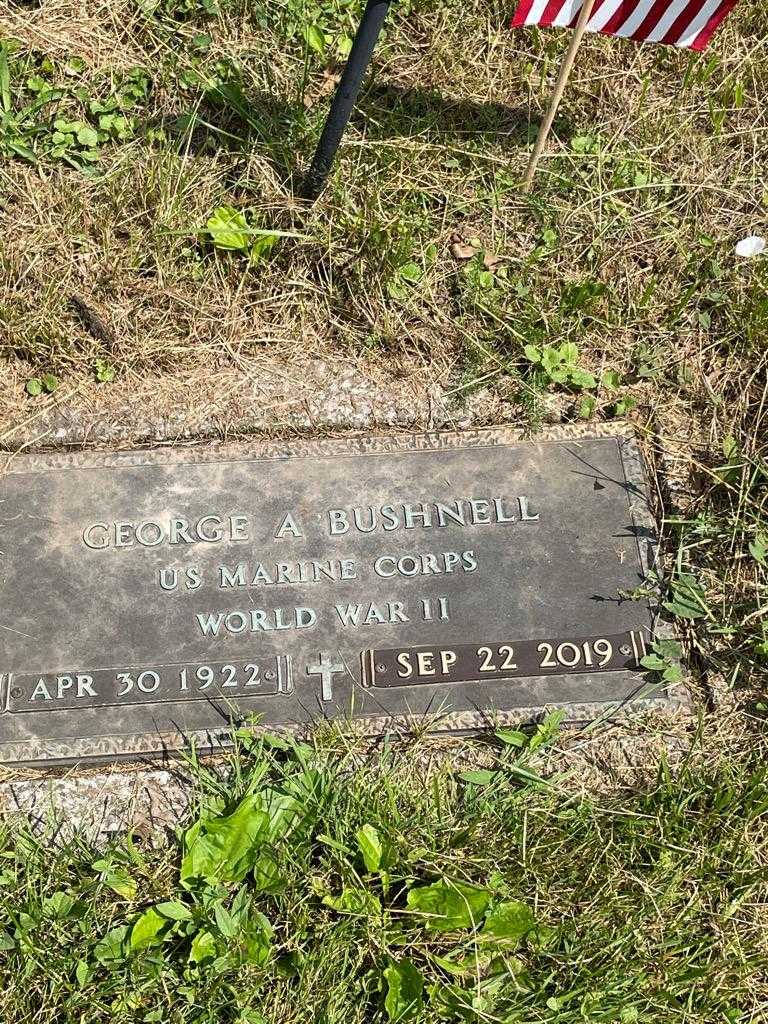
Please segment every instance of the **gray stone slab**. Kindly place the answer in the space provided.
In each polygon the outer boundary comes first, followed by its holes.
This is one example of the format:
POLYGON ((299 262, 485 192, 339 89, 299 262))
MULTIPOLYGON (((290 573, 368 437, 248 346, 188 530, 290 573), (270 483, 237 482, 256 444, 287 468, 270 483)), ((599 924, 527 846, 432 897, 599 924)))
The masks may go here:
POLYGON ((5 820, 23 817, 36 834, 61 842, 69 842, 75 835, 101 845, 111 837, 129 829, 156 844, 162 844, 190 811, 194 803, 190 779, 175 766, 171 770, 134 765, 116 765, 101 769, 71 768, 65 777, 55 777, 48 771, 45 778, 25 778, 0 783, 0 812, 5 820))
POLYGON ((190 739, 214 749, 226 740, 230 721, 258 714, 266 724, 295 727, 338 716, 361 719, 374 730, 417 716, 435 715, 445 728, 468 728, 519 709, 555 704, 592 710, 636 696, 645 680, 637 665, 655 625, 649 601, 628 599, 646 581, 656 548, 641 457, 631 435, 523 443, 499 428, 473 432, 310 442, 258 442, 114 453, 53 454, 11 457, 0 481, 0 758, 11 764, 122 757, 177 749, 190 739))

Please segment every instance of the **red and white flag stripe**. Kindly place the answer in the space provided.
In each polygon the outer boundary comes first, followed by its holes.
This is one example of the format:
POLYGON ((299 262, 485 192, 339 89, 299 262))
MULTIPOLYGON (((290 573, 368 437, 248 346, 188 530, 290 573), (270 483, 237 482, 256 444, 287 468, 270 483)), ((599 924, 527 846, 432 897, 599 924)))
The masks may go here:
MULTIPOLYGON (((697 50, 705 48, 715 30, 736 4, 738 0, 596 0, 586 30, 640 41, 657 42, 697 50)), ((528 25, 568 27, 575 27, 584 0, 521 0, 512 21, 513 28, 528 25)))

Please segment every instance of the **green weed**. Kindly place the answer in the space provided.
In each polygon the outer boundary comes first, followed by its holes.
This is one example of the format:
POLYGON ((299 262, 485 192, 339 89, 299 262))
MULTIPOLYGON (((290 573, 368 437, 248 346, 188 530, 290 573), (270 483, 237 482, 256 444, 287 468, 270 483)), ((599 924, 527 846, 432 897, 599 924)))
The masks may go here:
POLYGON ((556 716, 533 733, 499 729, 486 772, 460 772, 446 763, 427 780, 414 777, 410 761, 390 753, 361 762, 344 750, 240 732, 240 746, 227 770, 196 764, 198 809, 164 849, 119 837, 98 853, 79 839, 56 850, 24 829, 6 830, 0 855, 3 889, 0 967, 8 981, 0 996, 3 1020, 16 1024, 34 1010, 39 1020, 181 1022, 418 1021, 582 1022, 589 1020, 705 1023, 749 1019, 762 999, 765 834, 758 826, 768 802, 768 779, 760 751, 703 765, 694 757, 674 776, 663 763, 653 784, 609 807, 542 784, 535 760, 558 733, 556 716))

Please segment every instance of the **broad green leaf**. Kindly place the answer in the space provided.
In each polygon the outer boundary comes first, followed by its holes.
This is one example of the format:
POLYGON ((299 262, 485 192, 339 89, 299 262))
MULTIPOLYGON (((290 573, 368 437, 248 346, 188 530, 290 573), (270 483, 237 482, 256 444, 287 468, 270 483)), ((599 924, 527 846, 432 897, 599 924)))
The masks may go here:
POLYGON ((190 920, 193 916, 191 911, 188 906, 181 901, 176 900, 158 903, 154 909, 163 917, 169 920, 178 921, 190 920))
POLYGON ((204 930, 197 933, 192 942, 188 959, 191 963, 200 963, 216 956, 216 944, 214 936, 208 931, 204 930))
POLYGON ((557 928, 547 925, 538 925, 535 929, 531 931, 527 937, 527 943, 531 948, 545 950, 552 950, 557 946, 560 939, 560 933, 557 928))
POLYGON ((168 920, 159 914, 155 908, 149 908, 135 922, 131 931, 130 940, 131 948, 135 950, 161 944, 163 940, 162 932, 168 927, 168 920))
POLYGON ((504 977, 493 977, 477 982, 470 988, 463 988, 457 984, 433 984, 429 990, 429 1009, 439 1018, 455 1024, 459 1021, 475 1024, 487 1021, 499 1021, 513 1018, 500 1017, 493 1011, 499 995, 508 984, 508 972, 504 971, 504 977))
POLYGON ((490 784, 496 777, 496 773, 487 769, 480 769, 478 770, 469 770, 461 772, 457 775, 460 780, 472 785, 483 786, 490 784))
POLYGON ((37 927, 39 923, 39 918, 31 915, 25 912, 20 912, 17 917, 16 921, 19 929, 22 933, 26 933, 33 932, 37 927))
POLYGON ((648 670, 657 672, 662 671, 667 667, 666 661, 653 652, 640 659, 640 665, 648 670))
POLYGON ((735 438, 731 435, 727 435, 722 442, 722 450, 726 459, 730 460, 737 457, 739 452, 739 447, 735 438))
POLYGON ((528 738, 524 733, 518 730, 497 729, 494 734, 500 741, 506 745, 518 748, 525 747, 528 738))
POLYGON ((582 388, 592 388, 596 387, 597 383, 596 379, 591 372, 576 367, 571 369, 570 374, 571 381, 574 386, 582 388))
POLYGON ((25 388, 28 394, 33 397, 36 397, 42 394, 43 390, 43 386, 41 380, 38 378, 32 378, 27 381, 25 388))
POLYGON ((572 342, 564 342, 559 349, 559 360, 569 365, 574 365, 577 363, 579 354, 577 346, 572 342))
MULTIPOLYGON (((257 738, 268 748, 285 752, 292 749, 292 745, 291 741, 279 735, 267 733, 261 733, 257 738)), ((240 730, 235 734, 239 737, 254 738, 253 732, 249 730, 240 730)))
POLYGON ((223 206, 216 209, 206 223, 206 228, 215 247, 223 250, 243 251, 247 250, 251 242, 251 234, 245 214, 230 206, 223 206))
POLYGON ((115 368, 106 360, 97 358, 94 364, 94 369, 96 377, 99 382, 106 383, 114 381, 116 374, 115 368))
POLYGON ((104 883, 117 894, 128 900, 135 899, 137 892, 137 884, 123 869, 113 869, 106 872, 104 879, 104 883))
POLYGON ((423 1008, 423 989, 424 985, 422 976, 410 959, 404 958, 398 962, 393 961, 383 972, 386 988, 384 1004, 387 1015, 391 1022, 404 1022, 412 1020, 421 1015, 423 1008))
POLYGON ((463 956, 457 960, 432 954, 431 959, 448 974, 457 977, 473 977, 477 976, 479 966, 477 955, 463 956))
POLYGON ((398 272, 401 279, 410 283, 418 283, 423 278, 423 269, 416 263, 411 261, 406 263, 400 267, 398 272))
POLYGON ((525 903, 513 900, 501 903, 487 914, 481 933, 483 937, 495 939, 510 940, 518 940, 537 925, 533 913, 525 903))
POLYGON ((537 364, 542 361, 542 353, 540 349, 534 345, 526 344, 523 350, 526 357, 531 363, 537 364))
POLYGON ((241 957, 244 961, 261 966, 268 962, 271 952, 272 927, 266 917, 260 913, 255 913, 249 918, 240 938, 240 947, 241 957))
POLYGON ((251 229, 251 235, 255 237, 251 245, 249 254, 250 262, 254 263, 263 258, 269 255, 280 236, 276 234, 265 232, 262 233, 255 229, 251 229))
POLYGON ((26 87, 30 92, 39 93, 49 91, 51 87, 49 82, 40 75, 31 75, 26 80, 26 87))
POLYGON ((668 659, 680 659, 682 656, 682 649, 681 645, 678 641, 671 639, 657 639, 653 645, 654 650, 661 656, 668 659))
POLYGON ((397 279, 396 280, 392 280, 387 283, 387 293, 389 297, 398 302, 406 302, 409 297, 409 290, 406 284, 397 279))
POLYGON ((768 535, 758 535, 755 540, 749 543, 749 551, 753 558, 761 565, 766 565, 766 561, 768 557, 768 535))
POLYGON ((78 961, 75 971, 75 977, 79 987, 82 988, 87 984, 91 974, 90 967, 87 961, 83 959, 78 961))
POLYGON ((321 28, 315 24, 311 24, 304 27, 303 32, 303 36, 305 41, 310 48, 316 52, 322 54, 326 46, 326 38, 321 28))
POLYGON ((248 917, 251 906, 251 895, 247 886, 241 886, 236 892, 229 908, 229 912, 238 925, 241 928, 248 917))
POLYGON ((407 896, 407 905, 413 911, 423 915, 426 927, 436 931, 449 931, 461 928, 470 928, 476 926, 482 918, 487 908, 492 893, 487 889, 462 882, 445 879, 430 885, 411 889, 407 896))
MULTIPOLYGON (((258 795, 261 808, 267 816, 267 823, 265 835, 266 842, 274 843, 288 835, 293 829, 299 825, 301 818, 301 805, 298 799, 290 793, 281 792, 273 788, 267 788, 258 795)), ((297 781, 298 791, 300 791, 300 782, 297 781)), ((304 779, 302 774, 298 779, 304 779)))
POLYGON ((259 862, 262 847, 267 843, 273 844, 283 838, 300 822, 300 804, 294 796, 274 789, 266 789, 262 792, 247 795, 230 815, 198 821, 187 831, 184 841, 184 855, 181 868, 181 881, 185 884, 194 878, 205 878, 223 881, 241 881, 259 862))
POLYGON ((323 904, 338 912, 359 916, 374 917, 380 916, 382 912, 381 902, 375 894, 367 890, 349 887, 344 889, 339 897, 327 895, 322 899, 323 904))
POLYGON ((526 783, 538 786, 548 786, 550 783, 540 775, 518 764, 512 763, 505 766, 505 770, 512 776, 526 783))
POLYGON ((371 873, 377 872, 381 866, 383 853, 383 847, 377 829, 369 824, 365 824, 356 834, 357 843, 367 871, 371 873))
POLYGON ((281 872, 279 860, 270 849, 264 847, 259 854, 253 869, 254 888, 258 891, 270 894, 277 894, 285 889, 287 882, 281 872))
POLYGON ((551 346, 545 345, 542 351, 541 362, 543 367, 548 374, 552 375, 562 363, 562 360, 558 350, 551 346))
POLYGON ((77 139, 80 144, 86 147, 93 147, 97 145, 99 141, 99 137, 97 131, 88 125, 85 125, 77 131, 77 139))
POLYGON ((57 918, 63 918, 67 916, 74 906, 76 901, 69 893, 62 891, 58 891, 51 896, 43 899, 43 909, 45 913, 57 918))
POLYGON ((246 962, 260 966, 264 966, 269 959, 271 952, 271 944, 268 937, 262 932, 257 932, 249 933, 244 936, 241 943, 242 959, 246 962))
POLYGON ((529 744, 529 748, 533 751, 551 742, 558 734, 561 726, 566 717, 566 713, 563 709, 558 709, 547 713, 543 721, 537 725, 534 734, 530 737, 529 744))
POLYGON ((19 142, 15 141, 11 141, 8 145, 12 152, 34 164, 37 164, 37 158, 33 150, 19 142))
POLYGON ((587 135, 573 136, 570 141, 570 145, 573 151, 579 153, 589 153, 594 151, 596 141, 594 136, 587 135))
POLYGON ((237 935, 239 928, 237 922, 228 911, 221 903, 217 902, 214 906, 214 917, 218 930, 224 938, 232 938, 237 935))
POLYGON ((682 680, 683 674, 681 667, 677 664, 671 664, 664 670, 662 677, 665 682, 676 683, 682 680))
POLYGON ((269 826, 269 816, 261 807, 262 799, 259 794, 252 794, 245 797, 231 814, 195 823, 186 833, 184 839, 185 854, 182 861, 180 877, 183 884, 195 878, 204 878, 225 881, 241 881, 256 862, 259 847, 264 840, 269 826))
POLYGON ((12 104, 10 81, 10 73, 8 57, 8 45, 4 43, 0 45, 0 108, 7 113, 10 113, 12 104))
POLYGON ((671 585, 672 599, 663 603, 663 607, 676 616, 682 618, 695 619, 707 616, 706 602, 704 592, 693 574, 685 573, 679 573, 673 580, 671 585))
POLYGON ((129 928, 126 924, 112 929, 94 946, 93 954, 100 963, 107 964, 125 960, 125 945, 129 932, 129 928))
POLYGON ((596 399, 592 396, 584 396, 581 400, 579 406, 579 416, 583 419, 590 419, 594 413, 596 406, 596 399))
POLYGON ((684 677, 681 667, 676 660, 681 657, 682 653, 679 643, 672 640, 657 640, 654 644, 654 650, 643 657, 640 661, 641 666, 651 671, 662 673, 662 680, 669 683, 677 683, 684 677))
POLYGON ((542 238, 545 245, 549 248, 554 248, 558 242, 558 236, 556 231, 551 228, 543 230, 542 238))
POLYGON ((40 379, 44 390, 49 393, 53 393, 57 388, 59 384, 58 378, 54 374, 48 373, 44 373, 40 379))
POLYGON ((615 416, 619 417, 623 416, 637 408, 637 400, 631 396, 625 396, 615 403, 613 410, 615 416))

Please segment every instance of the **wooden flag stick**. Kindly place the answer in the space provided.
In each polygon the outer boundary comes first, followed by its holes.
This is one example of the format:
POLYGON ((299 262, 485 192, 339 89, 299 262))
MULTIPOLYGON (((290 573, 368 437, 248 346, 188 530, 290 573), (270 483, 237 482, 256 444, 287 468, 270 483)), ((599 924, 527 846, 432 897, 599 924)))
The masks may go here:
POLYGON ((576 56, 586 30, 589 19, 591 15, 595 0, 584 0, 570 44, 559 74, 550 106, 545 119, 540 127, 535 147, 528 164, 523 184, 523 191, 530 191, 537 167, 547 141, 561 100, 574 64, 576 56))

